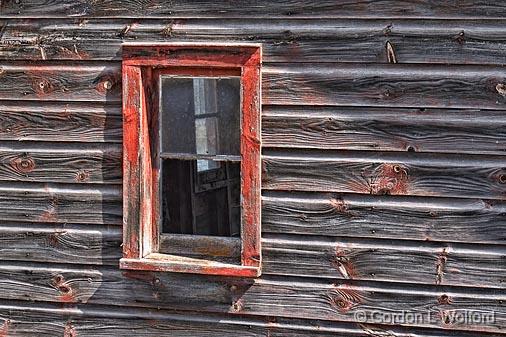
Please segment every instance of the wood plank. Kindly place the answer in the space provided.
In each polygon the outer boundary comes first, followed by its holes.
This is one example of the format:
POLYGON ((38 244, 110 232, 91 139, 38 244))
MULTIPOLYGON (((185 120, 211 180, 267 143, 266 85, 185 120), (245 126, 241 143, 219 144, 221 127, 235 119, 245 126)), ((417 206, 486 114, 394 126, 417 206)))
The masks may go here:
POLYGON ((241 265, 241 251, 242 245, 241 238, 235 237, 224 237, 203 235, 173 234, 160 233, 158 252, 159 253, 187 257, 204 260, 232 264, 241 265))
POLYGON ((505 111, 480 110, 384 108, 358 107, 303 107, 268 106, 263 109, 262 130, 262 143, 264 147, 303 148, 353 150, 398 151, 449 153, 499 154, 506 154, 506 126, 505 111))
POLYGON ((378 196, 324 193, 297 193, 263 192, 262 227, 265 233, 316 235, 352 237, 405 239, 431 241, 464 242, 506 244, 505 220, 506 202, 472 199, 431 198, 391 196, 378 196))
POLYGON ((122 137, 122 128, 121 107, 117 105, 110 105, 86 103, 65 103, 41 102, 20 101, 0 101, 0 141, 39 141, 62 142, 102 142, 121 143, 122 137))
MULTIPOLYGON (((293 64, 264 65, 262 70, 263 78, 262 86, 263 104, 284 105, 330 105, 412 107, 491 109, 506 110, 506 96, 502 88, 505 71, 502 67, 456 65, 452 66, 435 65, 369 64, 348 63, 334 64, 313 64, 302 67, 293 64)), ((74 61, 71 63, 33 63, 29 65, 13 62, 2 65, 3 74, 0 78, 0 99, 17 100, 91 101, 104 102, 120 102, 120 69, 119 64, 74 61)))
POLYGON ((367 283, 313 282, 307 280, 277 279, 263 279, 258 281, 241 296, 241 313, 260 313, 265 315, 289 316, 296 315, 300 317, 332 320, 374 322, 378 323, 387 321, 404 326, 409 325, 414 316, 420 317, 416 325, 438 327, 495 332, 503 331, 505 322, 504 294, 500 292, 480 290, 476 292, 465 288, 431 287, 414 287, 406 288, 400 285, 367 283), (482 315, 481 322, 459 324, 455 316, 449 316, 458 312, 460 316, 464 313, 482 315), (405 318, 395 320, 392 315, 398 315, 405 318))
MULTIPOLYGON (((504 154, 506 146, 504 142, 504 111, 482 110, 368 108, 346 107, 278 107, 266 106, 263 111, 262 134, 263 147, 278 147, 365 150, 478 153, 504 154)), ((0 140, 24 140, 62 142, 74 141, 79 142, 105 142, 120 143, 122 138, 121 108, 116 105, 101 105, 74 103, 55 103, 15 102, 5 101, 0 104, 0 140), (56 129, 59 137, 54 137, 56 129)))
POLYGON ((506 193, 506 157, 501 156, 457 155, 439 155, 407 152, 401 155, 394 153, 378 153, 345 151, 341 152, 319 151, 286 151, 264 150, 263 163, 263 188, 270 190, 284 190, 338 192, 345 192, 380 195, 388 194, 393 195, 437 196, 452 197, 483 198, 504 200, 506 193))
POLYGON ((225 41, 262 43, 264 62, 351 62, 388 63, 384 44, 388 41, 393 45, 398 62, 403 63, 486 64, 506 64, 506 24, 502 21, 423 20, 319 19, 281 19, 274 21, 250 18, 244 19, 207 19, 143 20, 131 19, 86 20, 64 19, 13 19, 0 22, 3 34, 0 39, 0 58, 7 60, 121 60, 121 45, 123 41, 152 42, 206 42, 225 41))
POLYGON ((51 267, 32 264, 1 263, 0 268, 0 297, 5 300, 42 301, 64 303, 82 303, 174 309, 181 309, 250 315, 259 315, 342 321, 361 321, 365 323, 377 322, 371 314, 377 311, 381 315, 400 314, 425 315, 425 319, 415 323, 406 321, 397 324, 405 326, 417 325, 427 327, 448 328, 495 332, 501 332, 506 324, 506 312, 503 303, 506 299, 505 294, 492 289, 406 286, 384 283, 315 281, 310 279, 263 277, 254 281, 242 279, 209 277, 169 273, 121 271, 108 268, 51 267), (449 315, 456 311, 488 315, 481 323, 469 321, 461 322, 449 315), (364 317, 354 315, 362 310, 366 313, 364 317))
MULTIPOLYGON (((3 301, 0 305, 0 323, 11 335, 29 337, 48 337, 73 333, 83 337, 103 337, 133 335, 141 337, 159 337, 162 332, 164 336, 177 337, 212 337, 217 335, 227 337, 245 336, 252 337, 307 337, 311 336, 326 337, 369 337, 373 335, 404 337, 446 337, 455 336, 456 331, 448 330, 409 328, 381 325, 358 324, 342 322, 329 322, 318 320, 311 320, 276 318, 275 322, 269 317, 236 317, 229 315, 192 312, 177 312, 161 310, 138 309, 121 307, 88 305, 67 305, 64 309, 57 305, 45 303, 28 304, 18 301, 3 301)), ((475 332, 457 331, 460 337, 477 337, 475 332)), ((504 335, 496 334, 487 334, 488 337, 499 337, 504 335)))
POLYGON ((122 155, 121 145, 103 144, 92 144, 78 145, 70 143, 8 142, 1 142, 0 147, 0 180, 7 181, 48 182, 79 183, 122 183, 121 163, 122 155))
POLYGON ((189 274, 159 272, 129 271, 121 270, 117 267, 71 266, 60 265, 54 266, 30 263, 24 264, 14 264, 6 262, 0 269, 0 287, 4 296, 0 295, 4 299, 71 303, 108 304, 108 305, 179 309, 189 309, 194 308, 199 311, 228 312, 232 302, 232 292, 230 288, 233 284, 242 289, 250 282, 239 279, 221 279, 201 275, 197 277, 189 274))
POLYGON ((120 69, 119 65, 111 64, 75 63, 59 64, 51 63, 27 64, 23 62, 18 63, 14 62, 9 63, 5 62, 0 66, 0 100, 35 100, 40 101, 44 100, 61 101, 85 101, 120 102, 121 82, 120 69))
POLYGON ((506 249, 501 246, 497 247, 450 244, 437 244, 403 241, 337 239, 302 237, 269 236, 263 239, 264 249, 263 273, 268 274, 302 276, 310 277, 316 275, 320 278, 370 280, 441 285, 454 285, 476 287, 506 288, 506 249))
POLYGON ((318 1, 303 0, 284 2, 273 2, 266 0, 257 0, 246 3, 236 0, 221 4, 209 0, 199 1, 198 5, 182 0, 157 0, 146 3, 133 0, 124 0, 111 2, 97 3, 92 0, 84 0, 77 2, 70 0, 25 0, 21 2, 9 1, 1 8, 0 17, 103 17, 148 17, 152 18, 193 17, 223 18, 228 17, 258 17, 265 18, 294 17, 313 18, 317 17, 336 18, 344 17, 389 18, 393 17, 454 18, 475 18, 500 19, 504 18, 506 11, 506 5, 501 2, 496 2, 469 0, 462 0, 458 2, 442 2, 420 1, 414 3, 407 1, 386 0, 379 2, 364 0, 359 0, 351 2, 326 0, 318 1))
POLYGON ((263 103, 278 105, 335 105, 366 106, 444 108, 498 109, 503 111, 506 107, 506 96, 503 89, 506 72, 502 67, 469 66, 461 65, 448 66, 442 65, 370 64, 359 64, 344 63, 340 64, 324 64, 299 66, 295 64, 277 65, 263 65, 263 103))
POLYGON ((4 261, 10 260, 55 263, 72 263, 106 265, 118 265, 118 261, 121 256, 121 228, 117 226, 96 226, 88 224, 84 225, 55 224, 51 225, 32 223, 2 223, 0 227, 0 258, 4 261))
POLYGON ((1 182, 0 187, 0 220, 5 221, 56 223, 122 224, 121 186, 113 185, 85 185, 73 184, 73 185, 12 182, 1 182))
MULTIPOLYGON (((501 246, 468 245, 443 243, 437 244, 424 242, 379 240, 363 240, 339 238, 294 236, 268 236, 262 239, 264 259, 262 269, 264 274, 328 278, 444 285, 495 288, 506 288, 505 267, 506 250, 501 246)), ((41 224, 9 224, 0 224, 0 259, 14 261, 106 265, 117 266, 121 253, 121 228, 87 225, 75 225, 49 226, 41 224)), ((174 253, 179 256, 187 254, 179 252, 174 253)))

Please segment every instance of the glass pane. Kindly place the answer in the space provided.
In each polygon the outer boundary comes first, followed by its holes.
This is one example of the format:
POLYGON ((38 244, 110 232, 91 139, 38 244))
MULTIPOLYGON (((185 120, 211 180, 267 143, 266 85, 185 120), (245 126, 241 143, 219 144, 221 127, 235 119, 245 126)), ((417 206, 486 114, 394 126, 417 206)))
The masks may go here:
POLYGON ((213 169, 199 170, 198 160, 164 159, 162 163, 161 188, 162 212, 162 233, 225 236, 240 236, 240 162, 209 161, 213 169))
MULTIPOLYGON (((166 153, 177 154, 224 155, 240 155, 240 89, 240 77, 213 78, 161 76, 160 117, 161 151, 166 153)), ((210 167, 211 163, 202 163, 201 168, 210 167)))

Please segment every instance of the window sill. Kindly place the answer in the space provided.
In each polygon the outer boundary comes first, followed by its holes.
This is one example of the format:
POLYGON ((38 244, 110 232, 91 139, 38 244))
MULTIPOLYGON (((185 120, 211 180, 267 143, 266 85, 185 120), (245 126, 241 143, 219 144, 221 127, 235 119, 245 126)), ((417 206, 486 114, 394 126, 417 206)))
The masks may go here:
POLYGON ((154 271, 160 271, 173 272, 228 276, 245 277, 259 277, 262 270, 258 267, 237 265, 218 262, 208 260, 191 258, 165 254, 153 253, 139 259, 125 258, 120 259, 120 268, 124 269, 154 271))

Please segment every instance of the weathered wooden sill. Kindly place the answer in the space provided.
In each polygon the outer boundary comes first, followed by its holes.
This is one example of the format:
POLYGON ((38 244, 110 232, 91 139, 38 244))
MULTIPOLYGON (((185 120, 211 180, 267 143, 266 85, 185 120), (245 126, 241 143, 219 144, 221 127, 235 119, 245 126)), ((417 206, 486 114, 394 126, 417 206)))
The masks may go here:
POLYGON ((156 271, 178 272, 199 274, 244 277, 259 277, 262 270, 258 267, 246 266, 217 262, 203 259, 199 259, 174 255, 156 253, 152 253, 141 259, 124 258, 120 259, 120 268, 125 269, 156 271))

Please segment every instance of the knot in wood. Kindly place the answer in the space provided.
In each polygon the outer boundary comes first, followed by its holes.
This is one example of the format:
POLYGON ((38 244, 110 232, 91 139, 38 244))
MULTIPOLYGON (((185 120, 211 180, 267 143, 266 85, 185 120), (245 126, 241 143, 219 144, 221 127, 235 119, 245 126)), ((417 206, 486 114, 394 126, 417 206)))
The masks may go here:
POLYGON ((506 97, 506 85, 502 83, 498 83, 500 84, 497 84, 495 88, 496 90, 501 96, 506 97))
POLYGON ((448 295, 444 294, 442 295, 438 298, 438 303, 443 305, 450 304, 451 304, 452 300, 451 299, 448 295))
POLYGON ((348 207, 345 202, 342 198, 331 198, 330 201, 330 203, 335 210, 340 213, 345 213, 348 211, 348 207))
POLYGON ((110 74, 105 74, 98 79, 98 82, 96 82, 96 87, 95 87, 98 92, 105 95, 108 91, 113 90, 115 86, 115 84, 119 82, 118 75, 119 74, 109 73, 110 74))
POLYGON ((386 163, 380 165, 375 169, 371 178, 370 188, 371 194, 391 194, 400 195, 407 194, 408 180, 408 169, 400 164, 394 164, 386 163))
POLYGON ((80 171, 76 173, 76 177, 75 178, 76 182, 83 182, 88 180, 90 176, 90 174, 86 171, 80 171))
POLYGON ((63 302, 67 302, 72 301, 71 295, 70 295, 72 291, 71 287, 67 284, 63 276, 61 275, 57 275, 53 278, 52 282, 53 286, 62 294, 59 299, 63 301, 63 302))
POLYGON ((244 306, 242 299, 238 299, 232 303, 232 311, 236 313, 242 311, 244 306))
POLYGON ((59 235, 60 237, 61 233, 51 233, 48 237, 47 241, 49 246, 54 247, 58 246, 59 242, 59 235))
POLYGON ((348 312, 357 306, 362 302, 361 297, 357 292, 351 289, 344 289, 340 288, 338 289, 334 289, 329 291, 327 295, 329 299, 331 307, 335 309, 344 314, 348 312))
POLYGON ((156 287, 160 287, 162 284, 161 280, 158 278, 154 278, 152 284, 153 282, 153 286, 156 287))
POLYGON ((452 320, 450 314, 446 311, 440 311, 440 316, 444 325, 450 325, 452 324, 452 320))
POLYGON ((111 81, 107 80, 103 82, 103 85, 106 90, 110 90, 112 87, 112 85, 111 81))
POLYGON ((162 30, 161 34, 166 37, 172 37, 173 31, 173 26, 174 22, 172 21, 162 30))
POLYGON ((459 32, 456 36, 455 34, 454 39, 457 43, 462 45, 465 41, 465 35, 464 31, 459 32))
POLYGON ((56 275, 55 277, 54 275, 53 282, 54 284, 58 284, 64 281, 64 277, 61 275, 56 275))
POLYGON ((55 88, 49 79, 39 76, 34 76, 32 80, 32 87, 34 91, 37 96, 42 97, 54 91, 55 88))
POLYGON ((498 176, 498 180, 501 184, 505 184, 506 182, 506 174, 501 174, 498 176))
POLYGON ((13 159, 12 158, 11 165, 12 167, 16 172, 24 174, 31 172, 35 169, 36 165, 34 160, 26 155, 22 155, 24 156, 17 157, 13 159))
POLYGON ((386 26, 383 30, 383 34, 386 36, 388 36, 391 32, 393 25, 394 24, 390 24, 386 26))

